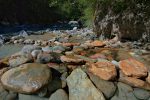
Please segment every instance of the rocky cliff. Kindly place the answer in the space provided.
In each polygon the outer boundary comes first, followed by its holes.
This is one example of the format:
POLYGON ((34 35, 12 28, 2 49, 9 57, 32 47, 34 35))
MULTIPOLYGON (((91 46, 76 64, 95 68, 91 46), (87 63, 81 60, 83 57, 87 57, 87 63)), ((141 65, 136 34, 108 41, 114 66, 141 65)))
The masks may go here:
POLYGON ((105 38, 112 38, 114 34, 117 34, 121 40, 137 40, 141 39, 145 41, 150 41, 150 2, 149 0, 99 0, 96 7, 94 25, 94 29, 96 32, 98 36, 102 36, 105 38))

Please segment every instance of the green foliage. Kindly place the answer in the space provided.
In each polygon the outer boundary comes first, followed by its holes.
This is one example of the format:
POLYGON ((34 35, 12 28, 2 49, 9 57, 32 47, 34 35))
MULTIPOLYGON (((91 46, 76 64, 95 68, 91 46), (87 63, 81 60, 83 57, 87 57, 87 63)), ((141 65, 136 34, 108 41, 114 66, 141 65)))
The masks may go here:
POLYGON ((60 0, 49 0, 50 6, 51 7, 55 7, 57 8, 60 13, 61 11, 61 16, 64 16, 63 20, 64 19, 73 20, 77 20, 79 19, 84 21, 86 26, 92 26, 92 23, 94 18, 94 14, 96 3, 97 0, 62 0, 64 1, 60 0))

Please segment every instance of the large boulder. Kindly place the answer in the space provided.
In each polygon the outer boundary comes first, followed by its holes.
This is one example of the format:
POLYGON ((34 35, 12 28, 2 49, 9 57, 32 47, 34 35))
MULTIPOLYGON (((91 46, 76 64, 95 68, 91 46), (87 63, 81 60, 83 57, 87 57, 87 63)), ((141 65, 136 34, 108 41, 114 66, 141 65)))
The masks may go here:
POLYGON ((22 48, 21 52, 26 53, 30 53, 34 50, 41 50, 41 47, 33 45, 26 45, 22 48))
POLYGON ((47 53, 39 53, 41 54, 37 55, 37 59, 36 62, 41 63, 50 63, 48 62, 60 63, 61 62, 60 58, 61 54, 55 53, 53 52, 49 54, 47 53))
POLYGON ((69 100, 105 100, 104 96, 103 95, 100 91, 98 91, 96 87, 95 87, 87 76, 85 72, 84 72, 80 69, 75 69, 67 79, 67 83, 69 88, 69 100))
POLYGON ((134 88, 134 91, 133 92, 136 97, 141 100, 147 100, 150 96, 150 92, 146 90, 138 88, 134 88))
POLYGON ((9 60, 9 66, 12 67, 17 67, 22 64, 28 63, 33 61, 32 56, 29 54, 24 54, 20 52, 18 53, 17 53, 11 56, 9 60))
POLYGON ((119 62, 119 67, 123 73, 124 74, 127 76, 132 77, 141 78, 142 77, 146 77, 148 73, 148 70, 144 64, 132 58, 124 60, 123 60, 119 62))
POLYGON ((90 64, 90 65, 88 69, 89 72, 99 77, 104 80, 112 80, 117 76, 117 72, 115 66, 116 65, 114 65, 110 62, 106 60, 102 60, 100 61, 99 61, 95 63, 90 64))
POLYGON ((139 100, 134 96, 132 87, 123 83, 120 82, 117 84, 118 88, 118 89, 116 93, 111 99, 112 100, 139 100))
POLYGON ((90 73, 88 73, 89 76, 91 80, 95 85, 104 95, 107 99, 111 98, 115 93, 115 92, 117 89, 114 83, 109 81, 106 81, 101 79, 97 76, 90 73), (106 87, 107 87, 107 88, 106 89, 106 87))
POLYGON ((118 34, 120 39, 137 40, 143 37, 144 40, 146 41, 150 41, 149 39, 150 37, 150 19, 149 15, 150 15, 149 11, 150 7, 150 1, 148 0, 144 1, 138 0, 132 0, 128 1, 124 0, 99 0, 97 3, 95 14, 94 27, 94 29, 99 36, 101 35, 107 38, 112 38, 113 35, 117 33, 118 34))
POLYGON ((4 87, 5 88, 9 90, 10 90, 21 93, 26 93, 31 94, 29 93, 34 93, 40 89, 44 86, 48 84, 48 83, 51 79, 51 72, 47 65, 42 64, 32 63, 27 63, 29 64, 25 64, 20 66, 16 68, 11 69, 3 74, 1 80, 2 83, 4 87))

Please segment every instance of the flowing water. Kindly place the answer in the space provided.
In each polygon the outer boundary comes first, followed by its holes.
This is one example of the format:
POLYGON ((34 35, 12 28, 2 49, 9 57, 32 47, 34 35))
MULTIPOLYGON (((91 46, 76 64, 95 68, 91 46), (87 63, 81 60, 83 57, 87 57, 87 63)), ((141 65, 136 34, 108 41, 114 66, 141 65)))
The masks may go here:
POLYGON ((5 46, 0 46, 0 59, 4 57, 9 56, 15 53, 20 51, 21 50, 23 46, 21 45, 3 45, 5 46))

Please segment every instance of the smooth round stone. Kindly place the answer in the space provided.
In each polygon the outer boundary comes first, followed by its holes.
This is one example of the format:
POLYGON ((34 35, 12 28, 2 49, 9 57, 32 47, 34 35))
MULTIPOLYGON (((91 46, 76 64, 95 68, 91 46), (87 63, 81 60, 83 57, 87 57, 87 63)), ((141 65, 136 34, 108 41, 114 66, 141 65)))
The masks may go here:
POLYGON ((29 64, 25 64, 20 66, 16 68, 11 69, 3 74, 1 80, 1 81, 3 85, 6 89, 21 93, 28 93, 28 94, 37 92, 40 89, 44 86, 48 84, 48 83, 51 79, 51 72, 47 65, 42 64, 32 63, 27 63, 29 64))
POLYGON ((64 52, 65 50, 66 49, 62 46, 54 46, 53 48, 53 52, 64 52))
POLYGON ((149 91, 142 89, 138 88, 134 88, 134 91, 133 92, 136 97, 141 100, 142 99, 143 100, 147 100, 150 96, 150 91, 149 91))
POLYGON ((67 78, 67 84, 69 88, 69 100, 105 100, 105 99, 101 91, 100 91, 96 88, 88 77, 86 73, 81 69, 78 69, 78 68, 74 70, 67 78))
POLYGON ((101 60, 98 61, 98 62, 90 64, 90 68, 89 66, 88 71, 94 75, 95 75, 104 80, 111 80, 115 79, 115 78, 117 75, 117 73, 115 65, 113 64, 109 61, 101 59, 101 60))
POLYGON ((52 94, 49 100, 68 100, 68 96, 66 92, 62 89, 57 90, 55 93, 52 94))
POLYGON ((122 60, 119 62, 119 67, 123 73, 123 74, 127 75, 126 76, 139 78, 146 77, 148 73, 148 70, 146 66, 142 63, 135 59, 131 58, 128 58, 130 59, 122 60))
POLYGON ((22 64, 24 64, 28 62, 32 62, 32 57, 29 53, 29 56, 28 54, 26 55, 21 53, 21 51, 19 55, 19 53, 13 56, 9 59, 9 63, 10 67, 16 67, 22 64))
POLYGON ((30 53, 34 50, 41 50, 41 47, 33 45, 27 45, 23 47, 21 51, 24 53, 30 53))
POLYGON ((50 54, 46 53, 42 53, 38 55, 37 58, 36 62, 41 63, 50 63, 48 62, 60 63, 61 61, 60 62, 60 57, 61 55, 56 53, 52 53, 50 54))
POLYGON ((115 93, 117 89, 117 88, 113 82, 103 80, 97 76, 90 73, 88 73, 89 76, 91 80, 95 85, 104 95, 107 99, 111 98, 115 93))
POLYGON ((52 47, 47 46, 45 47, 44 47, 41 49, 45 52, 56 52, 60 53, 65 51, 66 50, 65 47, 61 46, 56 46, 52 47))
POLYGON ((52 52, 52 50, 53 52, 52 47, 48 46, 44 47, 42 47, 42 50, 45 52, 52 52))
POLYGON ((32 57, 36 58, 41 52, 42 54, 42 50, 33 50, 31 53, 32 57))

